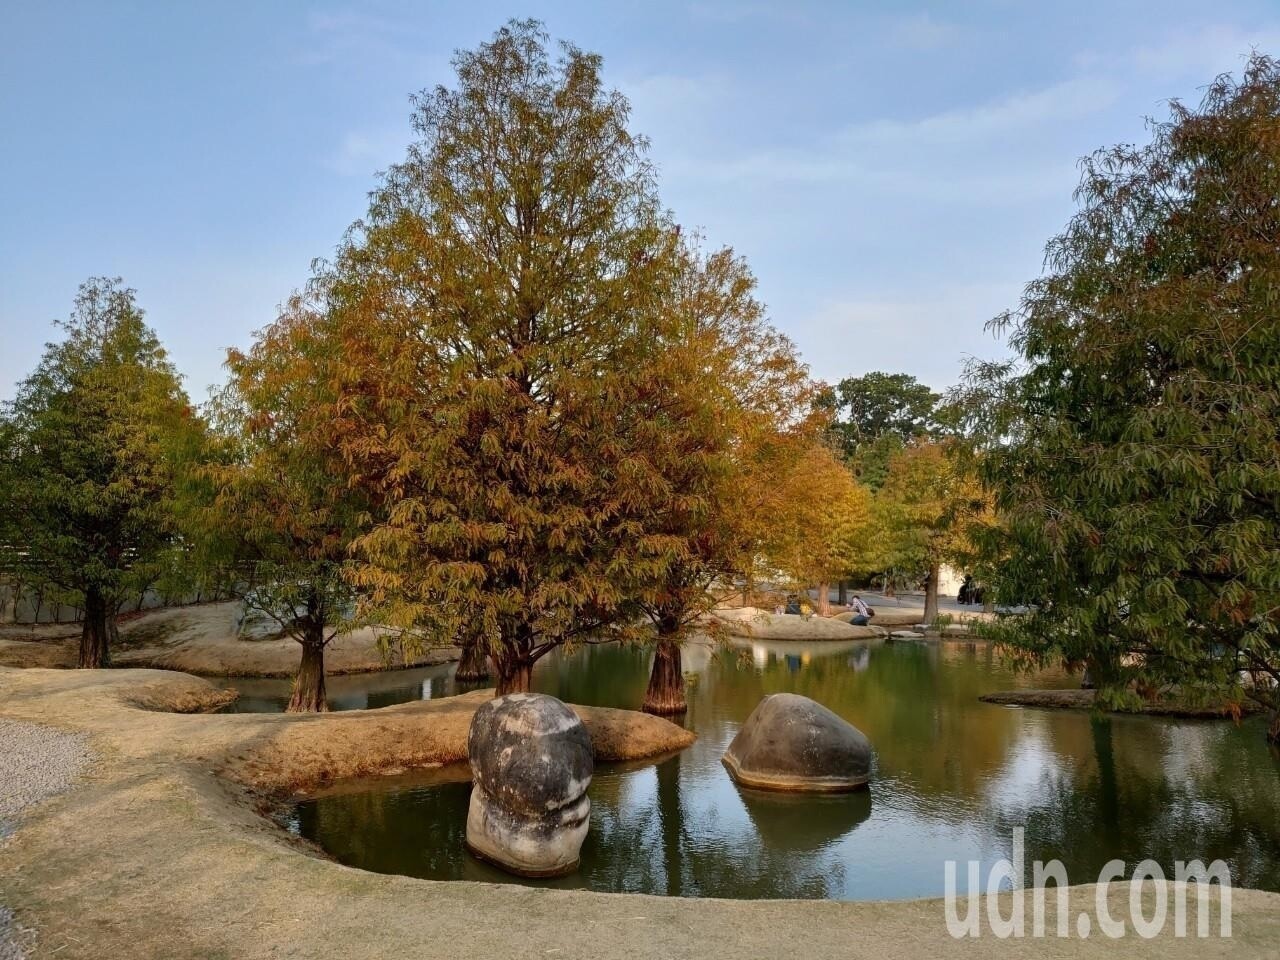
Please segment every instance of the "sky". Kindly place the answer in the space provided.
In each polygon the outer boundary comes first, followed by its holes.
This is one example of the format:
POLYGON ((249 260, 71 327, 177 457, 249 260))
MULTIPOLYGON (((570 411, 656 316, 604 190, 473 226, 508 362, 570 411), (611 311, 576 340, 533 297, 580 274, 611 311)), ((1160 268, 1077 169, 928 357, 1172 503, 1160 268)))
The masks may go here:
POLYGON ((1071 216, 1080 157, 1112 143, 1145 141, 1145 119, 1165 117, 1171 97, 1194 103, 1215 74, 1239 71, 1251 49, 1280 55, 1280 0, 1072 0, 978 0, 946 3, 668 2, 509 3, 74 2, 0 0, 0 399, 33 368, 84 278, 119 275, 132 288, 197 400, 223 379, 226 348, 246 345, 362 213, 379 171, 402 158, 411 139, 409 94, 451 80, 451 53, 480 44, 510 17, 539 17, 552 35, 604 56, 605 79, 632 101, 632 129, 649 137, 664 202, 683 226, 747 257, 775 325, 793 338, 815 376, 830 382, 875 370, 908 373, 941 390, 958 380, 965 356, 1000 357, 1006 348, 984 328, 1041 270, 1044 245, 1071 216))

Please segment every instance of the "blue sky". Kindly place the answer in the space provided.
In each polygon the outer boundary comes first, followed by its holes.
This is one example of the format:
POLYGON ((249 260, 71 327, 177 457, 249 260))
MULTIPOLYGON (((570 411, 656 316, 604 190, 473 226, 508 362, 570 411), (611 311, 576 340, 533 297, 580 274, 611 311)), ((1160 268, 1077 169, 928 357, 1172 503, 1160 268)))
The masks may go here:
POLYGON ((198 400, 219 380, 226 347, 246 344, 363 210, 377 171, 400 158, 409 139, 409 93, 450 79, 450 53, 480 43, 510 16, 539 16, 552 34, 604 55, 607 80, 632 98, 634 129, 650 136, 664 199, 684 225, 748 257, 775 323, 796 340, 816 376, 832 381, 877 369, 908 372, 939 388, 954 382, 965 354, 997 355, 1003 348, 982 329, 1039 271, 1044 243, 1070 216, 1079 156, 1106 144, 1144 139, 1143 117, 1163 115, 1169 97, 1193 100, 1216 73, 1238 70, 1251 47, 1280 55, 1280 2, 1273 0, 934 3, 487 3, 77 3, 0 0, 0 398, 31 368, 84 277, 120 274, 133 288, 198 400))

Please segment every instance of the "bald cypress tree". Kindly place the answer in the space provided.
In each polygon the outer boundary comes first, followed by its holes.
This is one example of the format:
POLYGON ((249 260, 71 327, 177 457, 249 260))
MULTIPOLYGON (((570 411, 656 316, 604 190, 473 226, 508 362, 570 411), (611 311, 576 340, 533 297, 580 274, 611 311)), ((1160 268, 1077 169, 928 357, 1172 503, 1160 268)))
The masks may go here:
POLYGON ((502 692, 527 689, 533 665, 552 648, 630 617, 626 585, 636 506, 659 490, 656 464, 617 432, 637 398, 637 371, 655 338, 678 238, 659 208, 642 140, 627 131, 628 104, 600 82, 600 58, 564 44, 554 53, 538 23, 514 21, 477 49, 456 55, 457 85, 424 93, 416 99, 416 140, 403 163, 393 166, 335 260, 316 280, 343 356, 333 423, 353 481, 368 496, 379 521, 355 542, 354 577, 388 621, 453 639, 490 656, 502 692))
POLYGON ((631 446, 630 460, 644 460, 653 474, 642 496, 630 498, 629 537, 616 546, 627 596, 652 623, 656 633, 652 671, 643 709, 662 715, 686 710, 680 644, 714 604, 714 584, 726 585, 750 570, 771 517, 763 507, 778 477, 759 468, 767 447, 784 445, 787 435, 819 432, 819 420, 812 404, 816 392, 790 341, 769 325, 763 307, 755 296, 755 280, 745 262, 726 249, 704 256, 694 245, 673 251, 673 275, 641 364, 634 370, 633 399, 616 435, 631 446))
POLYGON ((355 625, 356 592, 345 573, 352 541, 367 527, 368 502, 346 479, 332 416, 334 370, 344 359, 329 332, 328 317, 301 296, 293 297, 247 352, 232 349, 228 354, 229 383, 212 404, 219 448, 202 473, 207 481, 200 517, 204 525, 204 542, 249 611, 274 623, 300 645, 300 662, 287 712, 327 712, 324 653, 335 639, 355 625))
POLYGON ((94 278, 81 285, 70 320, 60 324, 64 339, 48 345, 37 369, 19 384, 15 398, 0 411, 0 493, 3 497, 4 564, 29 583, 54 585, 84 612, 78 666, 88 668, 107 666, 117 633, 116 616, 124 600, 144 591, 181 547, 177 508, 182 465, 199 456, 205 431, 155 333, 145 323, 133 290, 123 287, 119 279, 94 278))

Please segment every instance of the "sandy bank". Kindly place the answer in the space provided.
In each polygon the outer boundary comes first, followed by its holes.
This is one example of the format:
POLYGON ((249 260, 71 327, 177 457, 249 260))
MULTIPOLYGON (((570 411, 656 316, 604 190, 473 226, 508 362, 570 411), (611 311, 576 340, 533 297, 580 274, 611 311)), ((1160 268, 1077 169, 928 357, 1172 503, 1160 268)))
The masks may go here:
MULTIPOLYGON (((1092 709, 1095 704, 1095 691, 1087 689, 1053 689, 1041 690, 1029 689, 991 693, 980 697, 981 701, 995 704, 1060 709, 1092 709)), ((1222 719, 1231 715, 1230 711, 1222 705, 1208 704, 1189 704, 1175 699, 1144 704, 1141 710, 1123 712, 1130 714, 1187 718, 1194 719, 1222 719)), ((1241 708, 1244 714, 1258 711, 1256 705, 1245 703, 1241 708)))
MULTIPOLYGON (((259 793, 280 792, 346 778, 466 760, 467 731, 476 708, 494 695, 492 690, 380 708, 325 714, 209 714, 232 699, 228 692, 199 677, 167 671, 119 669, 95 671, 0 670, 0 693, 6 707, 13 706, 38 721, 61 727, 83 719, 86 729, 108 728, 115 739, 126 741, 130 755, 182 762, 193 760, 259 793)), ((600 762, 636 760, 680 750, 694 741, 694 734, 668 721, 635 711, 573 706, 583 720, 600 762)))
MULTIPOLYGON (((32 930, 34 958, 340 957, 361 960, 397 955, 431 958, 743 958, 794 954, 855 960, 1052 956, 1064 960, 1119 957, 1149 960, 1269 957, 1280 940, 1280 896, 1236 889, 1232 940, 1095 938, 1034 942, 991 938, 955 942, 947 933, 941 900, 852 903, 824 901, 751 902, 617 895, 462 882, 446 883, 367 873, 326 860, 255 812, 248 782, 265 755, 327 759, 336 769, 348 762, 346 741, 354 736, 405 740, 400 750, 445 750, 446 713, 466 711, 461 702, 440 708, 437 701, 328 717, 182 715, 154 712, 170 696, 190 702, 215 692, 206 681, 156 672, 0 670, 0 715, 87 735, 94 758, 71 790, 26 810, 14 835, 0 849, 0 901, 14 910, 16 926, 32 930), (244 780, 216 776, 215 767, 244 780)), ((1093 909, 1092 887, 1071 889, 1070 916, 1093 909)), ((1128 887, 1113 885, 1111 915, 1127 917, 1128 887)), ((608 737, 612 711, 589 726, 598 745, 608 737)))
POLYGON ((807 618, 797 615, 775 614, 752 606, 717 610, 711 615, 729 635, 766 640, 831 640, 872 639, 883 635, 882 631, 870 626, 855 626, 837 619, 812 616, 807 618))
MULTIPOLYGON (((112 652, 113 666, 166 669, 206 676, 293 677, 300 659, 300 646, 288 637, 252 640, 237 637, 238 602, 222 602, 150 611, 120 622, 120 645, 112 652)), ((412 655, 393 643, 388 660, 383 657, 376 628, 365 628, 336 638, 326 651, 326 672, 332 675, 377 671, 392 668, 425 666, 456 660, 460 653, 454 646, 429 649, 412 655)), ((79 633, 78 625, 42 625, 30 627, 8 625, 0 629, 0 667, 75 667, 79 633)))
MULTIPOLYGON (((274 792, 297 789, 336 780, 464 761, 467 756, 467 735, 475 710, 495 694, 491 689, 441 699, 403 704, 372 711, 346 711, 334 714, 305 717, 269 715, 274 721, 293 720, 263 737, 261 730, 253 733, 254 741, 245 755, 232 757, 218 771, 256 790, 274 792)), ((682 749, 693 742, 696 735, 668 721, 634 711, 571 705, 586 726, 598 762, 636 761, 682 749)))

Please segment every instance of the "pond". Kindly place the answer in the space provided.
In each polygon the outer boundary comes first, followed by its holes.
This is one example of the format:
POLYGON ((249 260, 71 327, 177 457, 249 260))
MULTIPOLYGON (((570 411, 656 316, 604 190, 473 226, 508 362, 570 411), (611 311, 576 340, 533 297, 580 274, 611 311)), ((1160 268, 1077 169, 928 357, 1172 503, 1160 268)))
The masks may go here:
MULTIPOLYGON (((996 706, 977 702, 982 693, 1022 686, 1074 686, 1078 681, 1064 675, 1014 676, 982 645, 860 642, 750 643, 725 652, 695 643, 686 652, 690 710, 684 722, 700 736, 688 750, 656 763, 598 769, 591 787, 592 821, 578 873, 553 881, 521 881, 471 858, 463 846, 469 789, 465 765, 424 774, 340 784, 295 806, 290 825, 345 863, 374 871, 437 879, 467 879, 686 897, 883 899, 941 895, 946 859, 957 860, 962 888, 968 859, 989 865, 1011 853, 1013 827, 1026 827, 1026 862, 1059 858, 1074 883, 1093 882, 1105 861, 1156 859, 1171 874, 1174 860, 1227 860, 1235 883, 1280 891, 1280 760, 1268 749, 1258 725, 1132 717, 1096 718, 1087 713, 996 706), (825 704, 866 732, 877 752, 871 790, 848 795, 798 796, 739 789, 719 761, 739 726, 764 694, 795 691, 825 704)), ((539 664, 534 687, 570 702, 639 708, 647 679, 648 655, 640 650, 597 645, 539 664)))
MULTIPOLYGON (((331 676, 327 676, 325 682, 330 710, 339 711, 378 708, 411 701, 433 699, 477 688, 478 684, 458 684, 453 677, 456 664, 448 663, 428 667, 331 676)), ((219 686, 234 689, 238 694, 238 698, 225 712, 257 713, 285 711, 290 699, 293 680, 280 678, 214 677, 210 680, 219 686)))

